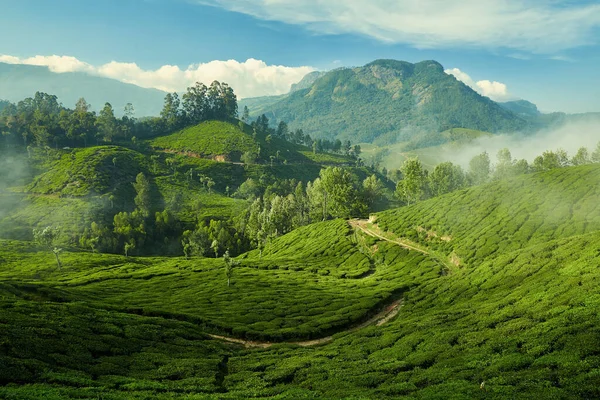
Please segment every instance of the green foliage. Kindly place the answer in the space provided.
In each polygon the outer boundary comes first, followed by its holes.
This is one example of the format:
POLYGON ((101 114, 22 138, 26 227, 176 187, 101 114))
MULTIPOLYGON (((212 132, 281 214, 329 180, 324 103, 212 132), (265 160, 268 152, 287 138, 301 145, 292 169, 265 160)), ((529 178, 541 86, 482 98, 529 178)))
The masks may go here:
POLYGON ((27 188, 30 192, 44 194, 56 194, 68 196, 78 196, 97 195, 109 193, 113 193, 121 197, 129 197, 133 192, 133 187, 129 184, 134 181, 139 172, 148 170, 147 161, 142 154, 122 147, 110 146, 100 146, 83 149, 78 149, 57 153, 58 160, 51 162, 46 172, 36 177, 32 183, 27 188), (117 163, 112 163, 115 158, 117 163))
POLYGON ((436 247, 449 254, 454 251, 465 263, 475 263, 503 253, 521 248, 526 244, 540 243, 568 236, 592 232, 600 228, 600 209, 594 200, 599 194, 600 167, 596 165, 555 169, 542 173, 527 175, 455 192, 412 206, 382 213, 378 219, 382 228, 436 247), (414 231, 417 227, 437 234, 423 236, 414 231), (442 236, 450 237, 450 241, 439 240, 442 236))
POLYGON ((189 127, 171 135, 159 137, 151 141, 152 146, 163 149, 173 150, 185 154, 196 155, 200 157, 207 158, 218 156, 224 156, 229 160, 239 161, 241 154, 248 151, 257 151, 257 145, 249 134, 240 131, 239 128, 230 123, 221 121, 207 121, 195 126, 189 127))

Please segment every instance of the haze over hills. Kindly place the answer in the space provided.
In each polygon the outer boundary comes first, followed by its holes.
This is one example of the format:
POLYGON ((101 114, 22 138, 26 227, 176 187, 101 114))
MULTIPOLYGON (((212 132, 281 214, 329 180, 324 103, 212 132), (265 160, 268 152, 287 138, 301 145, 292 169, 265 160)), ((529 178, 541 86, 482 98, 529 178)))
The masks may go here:
POLYGON ((412 139, 416 136, 430 135, 452 128, 467 128, 490 132, 511 132, 526 129, 528 122, 514 112, 479 94, 453 76, 445 73, 442 65, 435 61, 425 61, 414 64, 393 60, 377 60, 362 67, 337 69, 322 75, 310 74, 290 94, 276 98, 249 99, 241 102, 242 107, 247 104, 253 117, 264 113, 270 118, 287 121, 293 128, 302 128, 305 132, 317 137, 347 139, 358 142, 393 143, 412 139))
POLYGON ((159 114, 162 106, 165 93, 155 89, 149 89, 107 78, 99 77, 79 72, 55 73, 43 66, 19 65, 0 63, 0 99, 16 102, 32 96, 38 91, 56 95, 61 103, 66 107, 72 108, 80 97, 84 97, 92 106, 92 110, 99 111, 107 101, 111 104, 117 114, 121 114, 126 103, 133 103, 137 117, 154 116, 159 114))

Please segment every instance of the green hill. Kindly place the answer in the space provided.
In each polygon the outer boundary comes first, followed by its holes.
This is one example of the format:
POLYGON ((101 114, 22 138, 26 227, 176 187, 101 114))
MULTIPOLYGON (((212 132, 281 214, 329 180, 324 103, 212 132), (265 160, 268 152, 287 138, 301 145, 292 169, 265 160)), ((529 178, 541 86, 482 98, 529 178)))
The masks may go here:
POLYGON ((434 61, 425 61, 415 64, 392 60, 378 60, 362 67, 337 69, 320 76, 307 88, 297 90, 274 102, 268 98, 261 102, 255 100, 241 101, 240 106, 247 104, 253 116, 265 113, 270 119, 287 121, 292 128, 301 128, 312 137, 349 139, 355 142, 386 144, 427 138, 429 144, 439 141, 438 133, 451 128, 464 128, 490 132, 511 132, 525 128, 527 123, 511 111, 505 109, 488 98, 480 95, 452 76, 445 73, 442 66, 434 61))
POLYGON ((454 253, 467 264, 472 264, 532 245, 566 237, 588 233, 600 230, 600 207, 597 201, 600 196, 600 166, 595 165, 557 169, 548 172, 522 176, 510 180, 497 182, 456 192, 408 207, 384 212, 377 216, 381 229, 434 247, 448 255, 454 253), (446 240, 441 237, 452 238, 446 240))
POLYGON ((254 152, 260 162, 270 162, 272 156, 276 164, 302 163, 335 164, 348 164, 352 162, 349 157, 325 154, 315 154, 307 147, 293 144, 287 141, 260 133, 254 134, 252 128, 244 123, 243 128, 230 122, 216 121, 207 121, 195 126, 189 127, 172 134, 156 138, 150 141, 151 146, 159 149, 199 158, 217 159, 221 161, 228 161, 239 162, 244 152, 254 152))
POLYGON ((66 251, 62 270, 54 268, 52 255, 25 242, 0 241, 0 316, 1 398, 192 398, 223 399, 256 398, 356 398, 375 399, 418 398, 597 398, 600 394, 597 311, 600 303, 597 267, 600 263, 600 210, 597 205, 599 165, 560 169, 516 178, 450 194, 411 206, 377 214, 376 222, 332 220, 304 227, 269 243, 261 254, 256 250, 239 257, 228 287, 222 261, 198 258, 137 258, 66 251), (356 325, 401 297, 397 313, 375 323, 356 325), (234 341, 248 338, 267 342, 226 342, 208 334, 223 335, 234 341), (281 343, 320 337, 316 342, 281 343), (464 259, 444 259, 451 251, 464 259))

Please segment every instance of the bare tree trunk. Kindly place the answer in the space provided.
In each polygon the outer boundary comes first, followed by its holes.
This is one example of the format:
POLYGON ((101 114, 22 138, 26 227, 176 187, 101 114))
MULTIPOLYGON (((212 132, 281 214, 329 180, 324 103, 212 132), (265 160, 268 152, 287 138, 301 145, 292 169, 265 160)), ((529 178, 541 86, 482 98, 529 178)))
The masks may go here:
POLYGON ((59 270, 60 269, 62 269, 62 264, 59 258, 59 257, 58 253, 54 252, 54 253, 59 270))

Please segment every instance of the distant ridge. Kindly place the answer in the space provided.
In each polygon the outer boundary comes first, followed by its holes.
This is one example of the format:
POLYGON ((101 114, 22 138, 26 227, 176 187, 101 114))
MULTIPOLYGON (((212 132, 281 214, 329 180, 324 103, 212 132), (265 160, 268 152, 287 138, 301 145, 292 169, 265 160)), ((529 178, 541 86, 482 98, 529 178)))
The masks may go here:
POLYGON ((251 115, 255 117, 263 113, 274 121, 285 120, 294 128, 300 128, 315 137, 335 138, 360 142, 391 143, 410 140, 418 136, 431 136, 451 128, 464 128, 497 133, 524 129, 528 124, 524 118, 481 95, 451 75, 446 74, 441 64, 432 60, 415 63, 394 60, 376 60, 362 67, 337 69, 326 73, 313 73, 306 76, 288 95, 241 100, 241 106, 248 105, 251 115))
POLYGON ((159 90, 143 88, 132 84, 123 83, 109 78, 98 77, 79 72, 59 73, 53 73, 43 66, 17 65, 0 63, 0 99, 16 102, 32 96, 38 91, 56 95, 61 103, 66 107, 73 108, 79 98, 84 97, 96 112, 107 102, 111 103, 117 114, 121 114, 126 103, 133 103, 135 110, 136 117, 158 116, 162 108, 164 97, 166 93, 159 90))

